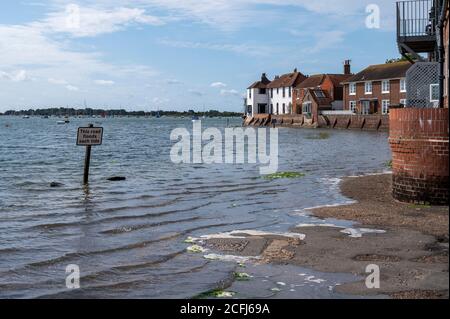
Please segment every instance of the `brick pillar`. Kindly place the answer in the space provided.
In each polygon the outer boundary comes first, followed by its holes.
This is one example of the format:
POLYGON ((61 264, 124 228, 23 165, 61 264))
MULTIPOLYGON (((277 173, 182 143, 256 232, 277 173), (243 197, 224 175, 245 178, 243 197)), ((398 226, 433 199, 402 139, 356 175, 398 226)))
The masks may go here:
POLYGON ((449 136, 448 109, 435 109, 403 108, 403 109, 390 109, 390 135, 389 139, 393 155, 393 197, 401 201, 415 203, 448 204, 449 150, 449 136))

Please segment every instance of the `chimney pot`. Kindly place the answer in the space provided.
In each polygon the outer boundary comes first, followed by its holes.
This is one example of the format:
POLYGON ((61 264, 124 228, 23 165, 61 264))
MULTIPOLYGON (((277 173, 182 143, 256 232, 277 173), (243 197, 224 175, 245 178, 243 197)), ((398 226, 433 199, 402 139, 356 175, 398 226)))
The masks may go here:
POLYGON ((346 75, 350 75, 351 73, 351 60, 345 60, 344 63, 344 74, 346 75))

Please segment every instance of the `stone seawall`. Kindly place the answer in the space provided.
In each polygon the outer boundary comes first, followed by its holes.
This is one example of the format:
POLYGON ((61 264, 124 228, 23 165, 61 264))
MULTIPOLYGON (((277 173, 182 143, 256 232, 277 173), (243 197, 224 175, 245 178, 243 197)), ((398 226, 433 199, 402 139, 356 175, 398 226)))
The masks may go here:
POLYGON ((260 114, 253 117, 248 117, 244 122, 244 126, 272 126, 274 123, 276 127, 309 128, 321 128, 344 129, 380 131, 388 131, 389 127, 389 117, 386 115, 321 115, 318 117, 318 121, 303 115, 278 115, 260 114))

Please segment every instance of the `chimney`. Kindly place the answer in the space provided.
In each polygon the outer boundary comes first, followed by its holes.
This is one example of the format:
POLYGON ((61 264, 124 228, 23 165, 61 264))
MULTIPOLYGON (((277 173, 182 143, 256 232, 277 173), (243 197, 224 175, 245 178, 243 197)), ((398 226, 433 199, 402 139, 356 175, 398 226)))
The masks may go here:
POLYGON ((294 71, 294 73, 297 73, 297 68, 295 68, 294 71))
POLYGON ((350 75, 351 73, 351 60, 345 60, 344 63, 344 74, 346 75, 350 75))

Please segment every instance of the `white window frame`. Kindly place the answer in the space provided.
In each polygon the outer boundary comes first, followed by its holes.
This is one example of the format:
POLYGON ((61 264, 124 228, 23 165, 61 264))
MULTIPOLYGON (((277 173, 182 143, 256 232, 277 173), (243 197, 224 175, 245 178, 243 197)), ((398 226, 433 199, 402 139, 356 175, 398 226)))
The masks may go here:
POLYGON ((400 80, 400 91, 401 93, 405 93, 407 91, 406 88, 406 80, 407 79, 403 78, 401 79, 400 80))
POLYGON ((439 96, 438 99, 432 99, 433 95, 433 89, 434 87, 438 87, 439 90, 439 84, 430 84, 430 102, 439 102, 439 96))
POLYGON ((354 113, 356 113, 357 109, 357 102, 355 101, 350 101, 349 104, 349 110, 353 112, 354 113))
POLYGON ((390 100, 382 100, 382 114, 385 115, 389 114, 390 102, 390 100))
POLYGON ((350 83, 349 86, 349 95, 356 95, 356 91, 357 85, 356 83, 350 83))
POLYGON ((365 81, 364 88, 365 94, 368 95, 373 94, 373 83, 371 81, 367 81, 366 83, 365 81), (368 85, 370 85, 370 91, 368 91, 368 85))
POLYGON ((383 94, 390 93, 390 80, 383 80, 382 83, 382 92, 383 94), (385 87, 386 85, 386 89, 385 87))
POLYGON ((400 104, 404 106, 406 106, 406 103, 407 99, 400 99, 400 104))

